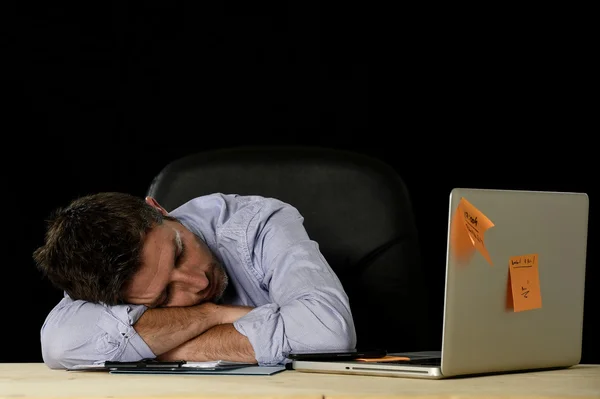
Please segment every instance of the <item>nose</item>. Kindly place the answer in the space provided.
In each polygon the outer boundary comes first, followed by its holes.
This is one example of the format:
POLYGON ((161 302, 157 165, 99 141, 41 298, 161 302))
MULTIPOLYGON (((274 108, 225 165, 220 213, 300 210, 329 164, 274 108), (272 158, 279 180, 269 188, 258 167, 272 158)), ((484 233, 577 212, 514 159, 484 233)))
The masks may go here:
POLYGON ((174 269, 172 276, 172 281, 183 287, 187 287, 186 291, 197 293, 201 292, 207 288, 209 284, 209 281, 205 273, 200 271, 191 272, 174 269))

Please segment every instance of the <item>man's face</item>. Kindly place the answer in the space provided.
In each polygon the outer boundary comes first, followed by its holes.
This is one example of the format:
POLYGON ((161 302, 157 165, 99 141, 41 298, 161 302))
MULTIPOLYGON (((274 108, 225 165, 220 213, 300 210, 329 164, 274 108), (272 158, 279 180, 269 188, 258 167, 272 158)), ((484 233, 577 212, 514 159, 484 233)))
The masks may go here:
POLYGON ((222 296, 227 284, 227 275, 204 242, 181 224, 167 219, 163 224, 155 227, 147 235, 143 246, 141 266, 125 288, 125 299, 128 303, 145 305, 149 307, 174 307, 195 305, 203 302, 216 301, 222 296))

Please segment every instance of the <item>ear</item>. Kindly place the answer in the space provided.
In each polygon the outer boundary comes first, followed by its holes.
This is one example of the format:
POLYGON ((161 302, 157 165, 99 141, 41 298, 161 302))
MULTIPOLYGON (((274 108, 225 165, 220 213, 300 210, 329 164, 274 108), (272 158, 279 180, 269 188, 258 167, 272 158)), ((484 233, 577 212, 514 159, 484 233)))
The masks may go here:
POLYGON ((145 198, 146 203, 151 206, 158 210, 164 215, 168 215, 168 212, 152 197, 149 196, 145 198))

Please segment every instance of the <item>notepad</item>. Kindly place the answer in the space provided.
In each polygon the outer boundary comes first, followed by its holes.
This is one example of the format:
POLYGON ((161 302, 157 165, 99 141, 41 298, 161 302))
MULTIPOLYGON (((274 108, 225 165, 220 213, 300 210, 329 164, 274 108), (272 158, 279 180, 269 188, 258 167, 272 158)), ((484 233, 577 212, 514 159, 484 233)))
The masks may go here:
POLYGON ((123 369, 117 370, 111 370, 109 374, 141 374, 164 375, 250 375, 260 375, 267 376, 275 374, 285 370, 285 366, 255 366, 239 367, 227 369, 184 368, 165 370, 131 369, 127 370, 123 369))
POLYGON ((148 372, 153 371, 175 371, 194 370, 213 371, 227 370, 245 367, 255 366, 255 363, 240 362, 220 360, 200 362, 174 361, 159 361, 152 359, 144 359, 144 360, 128 362, 114 362, 110 361, 91 364, 80 364, 67 369, 69 371, 104 371, 139 370, 148 372))

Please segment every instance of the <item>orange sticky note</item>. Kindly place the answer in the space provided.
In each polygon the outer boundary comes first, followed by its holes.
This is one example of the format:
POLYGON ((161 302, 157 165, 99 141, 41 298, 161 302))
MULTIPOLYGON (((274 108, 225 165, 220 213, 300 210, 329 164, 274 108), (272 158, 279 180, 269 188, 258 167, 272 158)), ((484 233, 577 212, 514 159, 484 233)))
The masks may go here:
POLYGON ((509 276, 508 287, 507 306, 517 312, 535 309, 542 307, 541 291, 540 287, 538 261, 539 256, 536 254, 527 254, 529 255, 514 256, 509 259, 509 276))
POLYGON ((450 239, 451 243, 451 253, 457 260, 461 264, 467 263, 470 259, 475 251, 478 250, 491 266, 493 265, 484 241, 484 237, 485 231, 494 226, 493 222, 472 204, 464 198, 461 198, 451 223, 450 239))

